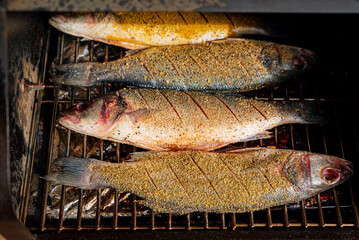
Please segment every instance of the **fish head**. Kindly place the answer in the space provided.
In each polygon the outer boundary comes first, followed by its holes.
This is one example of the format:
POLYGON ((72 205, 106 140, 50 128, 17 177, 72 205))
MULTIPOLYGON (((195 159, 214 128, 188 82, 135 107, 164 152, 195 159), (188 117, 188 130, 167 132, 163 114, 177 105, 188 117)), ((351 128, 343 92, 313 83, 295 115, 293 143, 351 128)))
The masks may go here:
POLYGON ((351 162, 338 157, 312 153, 306 152, 308 153, 299 153, 291 155, 291 157, 285 164, 283 173, 289 181, 303 191, 313 195, 333 187, 349 179, 353 174, 353 166, 351 162))
POLYGON ((277 78, 287 79, 301 72, 303 72, 315 65, 317 57, 315 53, 307 49, 289 46, 272 43, 266 43, 259 54, 259 59, 264 68, 273 76, 277 78))
POLYGON ((89 101, 79 103, 69 109, 65 111, 59 119, 59 123, 65 127, 83 134, 89 135, 101 138, 103 136, 104 136, 124 113, 127 107, 125 101, 120 97, 116 95, 108 95, 108 96, 96 99, 89 101))
POLYGON ((54 14, 49 18, 49 23, 56 28, 64 32, 72 35, 85 37, 89 32, 94 30, 100 24, 98 24, 106 18, 107 13, 88 13, 82 12, 84 13, 64 13, 54 14))

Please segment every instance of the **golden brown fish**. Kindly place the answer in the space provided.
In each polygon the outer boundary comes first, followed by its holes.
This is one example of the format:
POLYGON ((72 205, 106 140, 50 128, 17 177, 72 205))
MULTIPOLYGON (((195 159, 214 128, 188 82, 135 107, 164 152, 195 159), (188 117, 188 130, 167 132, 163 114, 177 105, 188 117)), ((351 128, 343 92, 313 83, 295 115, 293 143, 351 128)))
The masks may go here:
POLYGON ((75 131, 100 138, 133 145, 152 150, 177 150, 181 149, 198 150, 213 150, 232 143, 270 137, 270 132, 266 131, 281 124, 294 123, 300 123, 304 124, 321 122, 322 118, 312 112, 312 104, 297 103, 287 104, 280 102, 260 101, 244 98, 239 95, 229 95, 190 91, 183 91, 160 89, 123 89, 113 94, 87 102, 80 103, 63 113, 59 121, 63 126, 75 131))
POLYGON ((69 158, 61 158, 55 163, 59 170, 45 177, 48 180, 65 185, 89 189, 105 187, 116 188, 122 191, 133 193, 144 199, 141 203, 157 212, 180 214, 199 211, 216 212, 247 212, 298 201, 308 198, 337 185, 351 177, 353 173, 351 162, 332 156, 292 150, 254 148, 222 153, 196 151, 164 152, 148 152, 136 153, 132 156, 131 161, 122 164, 110 163, 91 159, 69 158))
POLYGON ((50 18, 49 23, 56 28, 64 32, 69 34, 115 45, 130 49, 142 49, 154 46, 187 44, 202 43, 209 41, 247 34, 267 34, 258 17, 243 14, 229 13, 185 12, 112 12, 110 13, 79 13, 55 14, 50 18))
POLYGON ((173 89, 182 90, 228 90, 235 89, 241 91, 247 91, 261 88, 268 85, 274 85, 305 71, 315 63, 315 54, 308 50, 264 41, 245 39, 227 39, 199 45, 186 45, 157 47, 145 50, 115 61, 103 63, 81 63, 52 66, 53 81, 60 84, 83 86, 90 86, 104 82, 111 82, 126 83, 140 87, 173 89))

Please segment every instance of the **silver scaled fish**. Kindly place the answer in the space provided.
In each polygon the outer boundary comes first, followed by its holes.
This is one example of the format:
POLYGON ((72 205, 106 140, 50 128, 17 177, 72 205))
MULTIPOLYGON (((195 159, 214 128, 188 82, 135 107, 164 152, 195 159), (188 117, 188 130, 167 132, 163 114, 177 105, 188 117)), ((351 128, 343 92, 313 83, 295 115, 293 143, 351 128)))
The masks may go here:
POLYGON ((58 170, 46 176, 46 179, 64 185, 90 189, 109 187, 132 193, 144 199, 139 202, 157 212, 182 214, 192 212, 212 212, 223 213, 252 211, 299 201, 313 196, 346 181, 353 173, 352 163, 337 157, 301 151, 259 148, 250 148, 235 151, 218 153, 214 152, 191 151, 169 152, 141 152, 133 154, 130 162, 126 162, 121 164, 104 162, 92 159, 70 158, 60 158, 55 163, 58 170))
POLYGON ((50 18, 49 23, 56 28, 64 32, 72 35, 123 47, 129 49, 142 49, 154 46, 171 45, 203 43, 209 41, 248 34, 252 34, 269 35, 268 31, 269 27, 264 27, 262 21, 258 17, 249 15, 232 13, 180 12, 112 12, 108 13, 77 13, 55 14, 50 18))
POLYGON ((104 97, 77 104, 63 113, 58 123, 72 130, 99 138, 134 145, 145 149, 165 151, 174 150, 201 150, 210 151, 235 142, 240 142, 270 137, 271 133, 266 130, 282 124, 295 123, 306 124, 323 122, 323 118, 313 112, 313 103, 289 103, 265 101, 261 101, 245 98, 235 94, 221 94, 192 91, 182 91, 162 89, 123 89, 104 97))
POLYGON ((104 82, 126 83, 134 86, 152 88, 161 88, 183 90, 230 90, 247 91, 259 89, 265 86, 277 84, 309 69, 316 61, 316 55, 311 51, 306 49, 278 44, 271 42, 246 39, 228 39, 197 45, 187 45, 156 47, 128 55, 121 59, 114 61, 102 63, 79 63, 59 65, 53 65, 51 69, 52 80, 58 84, 82 86, 90 86, 104 82))

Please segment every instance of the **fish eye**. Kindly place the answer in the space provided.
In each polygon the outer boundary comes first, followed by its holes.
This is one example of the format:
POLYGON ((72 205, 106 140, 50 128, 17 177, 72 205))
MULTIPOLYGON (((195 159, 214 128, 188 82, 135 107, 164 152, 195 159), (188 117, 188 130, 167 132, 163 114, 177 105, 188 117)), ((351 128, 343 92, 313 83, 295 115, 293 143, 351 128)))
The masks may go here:
POLYGON ((296 70, 301 70, 305 69, 306 65, 306 64, 305 60, 301 57, 295 57, 294 59, 293 57, 292 64, 293 68, 298 69, 296 70))
POLYGON ((89 102, 83 102, 81 103, 80 103, 76 105, 76 109, 80 111, 86 110, 89 106, 90 105, 89 102))
POLYGON ((323 170, 322 175, 323 178, 327 183, 331 183, 336 181, 339 177, 339 173, 335 170, 330 168, 327 168, 323 170))

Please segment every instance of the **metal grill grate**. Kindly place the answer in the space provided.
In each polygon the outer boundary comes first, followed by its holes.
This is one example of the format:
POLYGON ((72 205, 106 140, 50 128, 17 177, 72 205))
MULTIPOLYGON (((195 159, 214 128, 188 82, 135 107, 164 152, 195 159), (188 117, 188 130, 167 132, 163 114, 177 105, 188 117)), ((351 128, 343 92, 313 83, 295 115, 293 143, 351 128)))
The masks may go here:
MULTIPOLYGON (((231 229, 265 227, 269 228, 282 227, 359 227, 359 217, 352 185, 350 181, 315 197, 317 202, 308 207, 306 201, 301 201, 298 206, 288 205, 270 208, 265 210, 247 213, 215 214, 217 213, 194 213, 181 216, 169 214, 158 214, 150 210, 148 216, 139 216, 138 204, 135 197, 131 196, 132 207, 130 216, 119 216, 119 190, 112 190, 114 204, 112 218, 102 216, 101 207, 101 193, 104 189, 96 190, 96 209, 95 216, 83 218, 85 190, 78 190, 77 212, 76 220, 65 219, 64 212, 66 201, 67 187, 62 185, 58 216, 54 218, 49 218, 47 210, 50 187, 49 181, 44 183, 40 213, 28 220, 27 212, 30 196, 30 184, 28 184, 21 219, 32 231, 65 230, 131 230, 142 229, 146 230, 169 229, 183 229, 187 230, 202 229, 231 229), (324 194, 333 201, 323 204, 321 197, 324 194)), ((353 113, 345 110, 359 101, 352 94, 338 98, 334 92, 335 82, 348 78, 344 75, 338 77, 333 74, 328 74, 325 80, 332 86, 329 91, 321 92, 319 87, 324 77, 313 72, 304 78, 299 78, 280 86, 244 94, 261 100, 288 101, 312 101, 317 103, 318 108, 330 116, 330 124, 321 126, 286 125, 274 128, 274 138, 267 140, 259 140, 246 143, 234 144, 238 146, 269 146, 281 148, 285 139, 288 148, 317 152, 345 157, 353 161, 359 150, 359 139, 357 133, 357 128, 353 113), (345 123, 345 130, 343 130, 343 118, 345 123), (348 128, 351 135, 342 132, 348 132, 348 128)), ((53 91, 53 98, 39 99, 39 105, 52 105, 50 136, 48 144, 48 155, 46 169, 43 175, 50 171, 53 158, 53 154, 56 149, 55 140, 56 120, 61 109, 67 108, 82 100, 75 98, 78 87, 69 87, 57 86, 49 91, 53 91), (69 95, 69 100, 59 99, 59 93, 66 91, 69 95)), ((99 141, 100 160, 108 160, 104 153, 105 141, 82 135, 83 146, 82 153, 83 157, 87 156, 88 141, 99 141)), ((121 154, 125 151, 137 151, 136 147, 127 147, 123 150, 124 145, 116 143, 116 162, 123 162, 124 158, 121 154)), ((65 156, 71 156, 71 143, 73 135, 79 135, 67 129, 66 138, 61 140, 66 142, 66 151, 65 156)), ((58 41, 59 63, 63 62, 63 54, 66 35, 59 33, 58 41)), ((75 43, 75 62, 78 61, 79 48, 81 43, 79 38, 72 38, 75 43)), ((110 86, 105 84, 97 89, 104 96, 109 90, 110 86)), ((91 100, 93 87, 86 90, 86 99, 91 100)), ((91 41, 90 61, 93 61, 94 42, 91 41)), ((108 59, 109 46, 106 46, 105 62, 108 59)), ((45 49, 49 52, 49 38, 45 49)), ((33 180, 32 168, 29 179, 33 180)))

